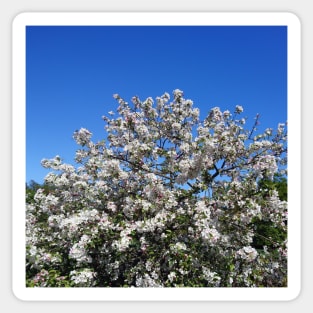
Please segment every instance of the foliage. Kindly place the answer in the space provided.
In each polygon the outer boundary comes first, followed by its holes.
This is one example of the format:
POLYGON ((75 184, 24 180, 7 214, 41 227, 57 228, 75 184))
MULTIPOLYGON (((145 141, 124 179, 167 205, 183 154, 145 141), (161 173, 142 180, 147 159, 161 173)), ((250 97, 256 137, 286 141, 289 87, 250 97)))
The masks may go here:
POLYGON ((32 180, 27 184, 26 182, 26 203, 31 204, 32 202, 33 204, 35 200, 34 199, 36 192, 40 189, 42 189, 45 195, 47 195, 52 192, 53 192, 54 188, 44 183, 45 184, 40 184, 33 180, 32 180))
POLYGON ((267 192, 268 195, 271 190, 277 190, 280 200, 285 201, 287 201, 287 192, 288 194, 287 185, 287 179, 286 177, 281 175, 275 174, 273 180, 263 179, 259 182, 259 187, 262 191, 267 192))
POLYGON ((33 180, 32 180, 28 183, 30 184, 26 184, 26 203, 32 203, 34 200, 34 198, 36 191, 42 187, 41 185, 37 183, 33 180))
POLYGON ((287 202, 280 199, 276 188, 264 188, 286 164, 285 156, 287 135, 284 124, 279 124, 277 130, 266 129, 264 133, 256 134, 258 115, 251 130, 244 129, 246 120, 241 115, 244 109, 238 105, 233 114, 229 111, 221 112, 219 108, 212 108, 204 120, 200 121, 200 113, 191 100, 183 98, 183 92, 177 89, 173 93, 174 98, 171 102, 168 92, 157 98, 155 103, 151 97, 141 101, 136 95, 130 105, 118 95, 113 95, 118 103, 117 111, 118 117, 114 118, 115 111, 103 117, 107 133, 106 140, 95 143, 91 141, 92 133, 83 128, 75 132, 73 137, 81 148, 77 150, 75 158, 77 166, 63 163, 60 157, 42 161, 43 167, 53 170, 44 178, 50 192, 40 187, 26 206, 26 270, 27 286, 52 287, 222 287, 281 287, 287 285, 287 241, 283 235, 275 244, 268 238, 262 243, 269 245, 257 250, 253 245, 261 224, 272 230, 279 228, 280 234, 287 234, 287 202))
MULTIPOLYGON (((283 242, 287 239, 286 226, 280 227, 279 225, 275 225, 273 222, 264 220, 256 220, 254 224, 255 228, 255 234, 252 246, 257 249, 263 249, 264 245, 272 249, 275 249, 277 243, 281 244, 283 242)), ((273 180, 263 179, 258 183, 259 189, 263 197, 268 197, 273 190, 277 190, 280 201, 287 201, 287 178, 281 175, 275 174, 273 180)))

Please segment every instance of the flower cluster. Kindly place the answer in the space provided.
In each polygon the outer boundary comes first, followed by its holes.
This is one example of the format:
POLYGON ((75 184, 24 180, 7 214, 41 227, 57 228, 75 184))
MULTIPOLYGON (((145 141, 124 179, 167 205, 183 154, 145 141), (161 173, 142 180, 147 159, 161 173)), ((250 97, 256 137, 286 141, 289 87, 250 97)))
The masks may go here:
POLYGON ((81 148, 77 150, 75 158, 76 165, 65 164, 59 156, 41 162, 44 167, 52 170, 44 180, 50 191, 39 189, 35 195, 33 203, 26 205, 26 233, 27 285, 45 287, 62 286, 85 287, 216 287, 285 286, 287 274, 287 241, 272 242, 272 246, 253 247, 254 237, 259 236, 255 222, 263 221, 287 232, 287 203, 281 200, 275 189, 265 193, 260 187, 262 179, 272 179, 286 165, 286 129, 284 124, 279 124, 276 132, 272 129, 256 135, 256 128, 244 130, 245 118, 238 117, 243 111, 243 106, 236 105, 233 115, 229 110, 222 112, 218 107, 212 108, 204 120, 200 122, 200 112, 189 99, 185 99, 182 90, 175 89, 172 102, 169 93, 142 101, 137 96, 133 97, 130 104, 116 94, 117 110, 104 117, 107 141, 93 142, 91 132, 83 128, 75 132, 73 137, 81 148))

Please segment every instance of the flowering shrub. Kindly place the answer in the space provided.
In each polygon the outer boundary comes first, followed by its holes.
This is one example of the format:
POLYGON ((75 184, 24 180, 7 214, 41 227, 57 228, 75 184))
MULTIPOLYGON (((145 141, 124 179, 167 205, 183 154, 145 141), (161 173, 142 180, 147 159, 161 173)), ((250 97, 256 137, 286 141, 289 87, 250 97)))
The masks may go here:
POLYGON ((229 111, 222 112, 218 107, 213 108, 202 122, 199 118, 199 109, 193 107, 193 101, 184 98, 183 92, 177 89, 173 93, 173 101, 167 92, 154 102, 150 97, 143 101, 134 96, 130 105, 118 95, 113 95, 118 103, 116 119, 113 111, 103 117, 107 134, 106 140, 96 143, 92 142, 92 132, 83 128, 74 133, 74 138, 81 148, 77 150, 75 158, 77 166, 63 163, 60 157, 41 161, 44 167, 52 170, 45 178, 45 186, 51 186, 50 193, 38 188, 33 202, 26 205, 26 286, 49 287, 275 287, 287 286, 287 239, 275 242, 268 238, 272 245, 256 249, 252 242, 258 235, 255 225, 260 222, 268 223, 286 233, 287 229, 287 202, 280 200, 276 190, 264 190, 259 182, 263 179, 272 179, 286 164, 286 128, 280 123, 277 130, 268 129, 263 133, 256 135, 257 118, 252 130, 244 130, 245 118, 241 117, 243 110, 242 106, 236 106, 233 114, 229 111))

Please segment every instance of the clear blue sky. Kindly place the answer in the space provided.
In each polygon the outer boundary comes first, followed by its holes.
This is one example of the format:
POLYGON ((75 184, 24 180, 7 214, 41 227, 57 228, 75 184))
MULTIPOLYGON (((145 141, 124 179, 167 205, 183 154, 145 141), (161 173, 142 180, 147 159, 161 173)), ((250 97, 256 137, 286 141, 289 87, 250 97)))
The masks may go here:
POLYGON ((27 26, 26 43, 26 181, 34 180, 41 184, 49 171, 42 168, 40 163, 43 158, 52 158, 58 154, 67 163, 74 164, 75 151, 79 148, 72 138, 73 132, 82 127, 86 128, 94 134, 93 141, 105 138, 104 123, 101 117, 116 108, 116 101, 111 97, 115 93, 119 94, 128 102, 132 96, 137 95, 143 100, 149 96, 154 98, 177 88, 183 90, 186 98, 193 99, 195 107, 200 108, 202 118, 215 106, 232 111, 236 105, 243 105, 245 115, 252 124, 256 114, 261 113, 261 128, 276 127, 278 123, 287 121, 287 27, 281 26, 163 26, 105 26, 101 27, 55 26, 27 26))

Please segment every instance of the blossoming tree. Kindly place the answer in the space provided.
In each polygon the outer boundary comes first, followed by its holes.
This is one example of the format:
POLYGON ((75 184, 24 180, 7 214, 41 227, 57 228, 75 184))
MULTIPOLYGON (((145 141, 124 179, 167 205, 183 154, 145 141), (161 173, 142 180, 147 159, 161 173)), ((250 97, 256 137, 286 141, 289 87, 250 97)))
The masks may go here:
POLYGON ((264 133, 256 134, 256 124, 249 130, 245 130, 245 118, 241 118, 242 107, 237 105, 233 113, 214 107, 202 122, 199 118, 199 109, 193 107, 193 101, 184 98, 183 92, 177 89, 173 93, 172 102, 168 93, 156 98, 155 103, 151 97, 143 101, 134 96, 129 104, 118 95, 113 95, 118 103, 117 111, 103 117, 107 133, 106 140, 94 144, 91 132, 84 128, 74 133, 74 138, 81 148, 76 151, 75 166, 63 163, 60 157, 41 161, 44 167, 52 170, 45 178, 45 184, 50 185, 52 191, 48 193, 41 189, 36 192, 34 203, 26 205, 26 266, 27 286, 118 287, 134 286, 139 287, 234 287, 287 286, 287 241, 272 242, 272 246, 256 250, 251 243, 257 234, 255 223, 263 220, 287 233, 287 202, 279 200, 277 190, 263 190, 258 183, 262 178, 271 179, 286 163, 286 130, 284 124, 278 124, 278 130, 266 129, 264 133))

